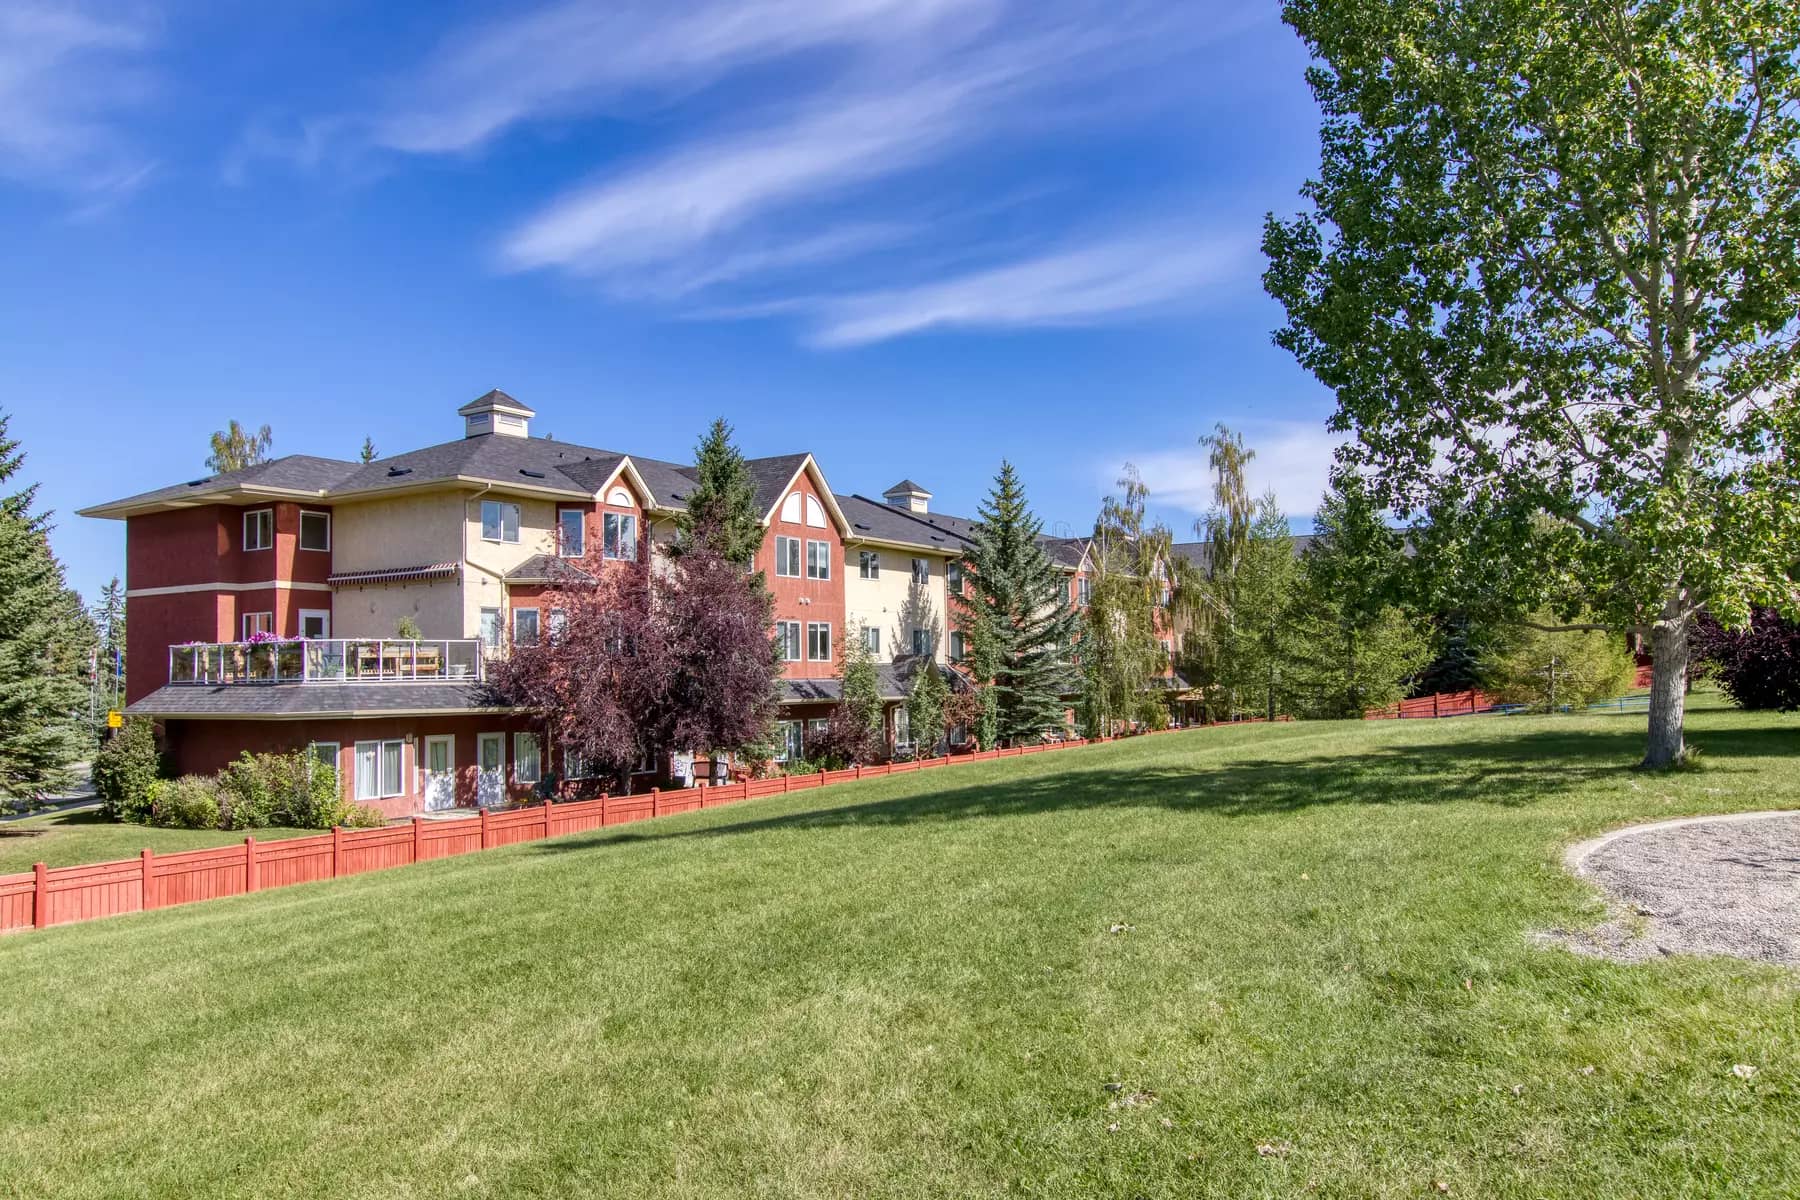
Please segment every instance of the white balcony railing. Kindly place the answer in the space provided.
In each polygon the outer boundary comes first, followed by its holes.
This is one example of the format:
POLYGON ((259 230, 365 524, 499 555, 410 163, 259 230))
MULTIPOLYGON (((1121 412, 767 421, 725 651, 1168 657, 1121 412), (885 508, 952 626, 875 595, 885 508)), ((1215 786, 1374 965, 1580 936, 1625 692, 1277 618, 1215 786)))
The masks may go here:
POLYGON ((480 640, 322 639, 297 639, 222 643, 194 643, 169 647, 169 683, 174 684, 259 684, 333 682, 414 682, 477 681, 482 678, 483 658, 480 640))

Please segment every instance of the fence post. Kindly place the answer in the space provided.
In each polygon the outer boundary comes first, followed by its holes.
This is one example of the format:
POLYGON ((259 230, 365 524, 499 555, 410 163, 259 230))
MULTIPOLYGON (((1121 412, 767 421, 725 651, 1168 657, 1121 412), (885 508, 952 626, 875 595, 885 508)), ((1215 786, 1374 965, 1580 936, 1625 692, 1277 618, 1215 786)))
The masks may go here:
POLYGON ((423 818, 415 816, 411 819, 412 829, 412 844, 413 860, 415 864, 421 861, 423 818))
POLYGON ((856 773, 855 777, 859 782, 863 777, 863 766, 859 762, 855 769, 856 773))
POLYGON ((700 796, 700 807, 703 809, 707 807, 707 801, 706 790, 708 786, 707 782, 703 781, 699 784, 700 796))
POLYGON ((332 828, 332 877, 336 878, 341 875, 342 843, 342 827, 335 824, 332 828))
POLYGON ((247 892, 255 892, 259 890, 260 884, 257 860, 255 839, 252 834, 245 837, 245 862, 246 882, 245 887, 247 892))
POLYGON ((153 851, 146 847, 140 853, 141 881, 141 908, 146 911, 153 909, 158 906, 154 903, 153 872, 153 851))
POLYGON ((547 796, 543 804, 543 837, 547 839, 552 836, 551 801, 547 796))
POLYGON ((489 810, 483 807, 479 812, 481 849, 486 850, 490 845, 489 825, 489 810))
POLYGON ((782 777, 783 784, 782 791, 785 794, 789 792, 791 776, 784 773, 782 777))
POLYGON ((1440 717, 1440 709, 1439 694, 1435 693, 1431 697, 1433 709, 1433 719, 1440 717))
POLYGON ((34 927, 41 929, 47 927, 49 920, 48 904, 47 867, 44 862, 34 863, 34 927))
POLYGON ((660 816, 660 789, 653 786, 651 793, 652 805, 652 817, 660 816))

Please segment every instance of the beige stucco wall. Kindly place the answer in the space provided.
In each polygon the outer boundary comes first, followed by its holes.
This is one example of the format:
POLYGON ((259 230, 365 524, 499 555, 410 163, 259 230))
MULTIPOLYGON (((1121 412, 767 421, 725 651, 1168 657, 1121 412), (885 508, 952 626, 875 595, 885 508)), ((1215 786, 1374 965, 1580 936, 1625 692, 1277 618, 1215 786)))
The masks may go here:
POLYGON ((843 573, 848 628, 871 627, 881 630, 881 648, 878 661, 887 662, 911 652, 911 628, 916 624, 934 630, 934 652, 941 660, 946 643, 947 631, 945 571, 949 556, 889 547, 864 545, 846 547, 843 573), (860 576, 860 554, 866 549, 880 554, 880 576, 873 581, 860 576), (930 565, 930 580, 923 588, 914 589, 910 563, 914 556, 924 558, 930 565))
POLYGON ((479 637, 481 608, 486 607, 501 609, 503 622, 510 623, 502 577, 533 555, 551 553, 555 550, 556 501, 518 496, 465 494, 461 499, 467 548, 462 593, 462 637, 479 637), (490 498, 520 505, 520 539, 517 544, 486 541, 481 538, 481 501, 490 498))
MULTIPOLYGON (((460 561, 464 493, 447 491, 394 497, 335 506, 333 524, 333 572, 342 573, 460 561)), ((335 589, 332 603, 334 637, 393 637, 402 616, 411 616, 427 638, 464 638, 462 584, 455 578, 434 582, 335 589)))

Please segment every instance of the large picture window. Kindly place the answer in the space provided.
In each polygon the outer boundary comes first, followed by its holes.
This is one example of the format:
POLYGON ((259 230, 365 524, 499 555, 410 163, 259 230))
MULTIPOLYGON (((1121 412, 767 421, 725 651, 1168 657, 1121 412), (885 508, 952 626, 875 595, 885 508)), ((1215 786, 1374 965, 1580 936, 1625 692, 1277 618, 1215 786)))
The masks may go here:
POLYGON ((355 743, 355 792, 357 801, 365 801, 403 795, 403 742, 398 740, 361 742, 355 743))
POLYGON ((581 558, 585 553, 585 513, 578 509, 560 509, 558 513, 560 553, 562 557, 581 558))
POLYGON ((243 533, 242 544, 245 551, 260 551, 272 548, 274 541, 274 522, 272 509, 259 509, 245 512, 243 516, 243 533))
POLYGON ((831 624, 815 622, 807 624, 808 654, 808 661, 821 662, 829 662, 832 658, 831 624))
POLYGON ((786 536, 778 536, 775 540, 775 575, 782 577, 800 577, 800 539, 786 536))
POLYGON ((806 544, 807 558, 806 578, 818 580, 829 580, 831 576, 831 544, 824 541, 808 540, 806 544))
POLYGON ((605 558, 628 561, 636 561, 638 556, 637 535, 637 517, 631 514, 606 513, 603 519, 603 553, 605 558))
POLYGON ((516 544, 520 542, 520 506, 516 503, 488 500, 481 503, 482 539, 487 541, 516 544))

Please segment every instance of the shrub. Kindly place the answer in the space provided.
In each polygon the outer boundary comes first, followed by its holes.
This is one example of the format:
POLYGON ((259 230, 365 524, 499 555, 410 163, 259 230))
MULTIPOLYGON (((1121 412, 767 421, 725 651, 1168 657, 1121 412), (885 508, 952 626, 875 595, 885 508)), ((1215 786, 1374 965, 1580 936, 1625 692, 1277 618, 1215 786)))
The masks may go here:
POLYGON ((160 827, 184 829, 212 829, 221 827, 220 786, 214 778, 203 776, 187 776, 173 780, 159 780, 153 789, 150 823, 160 827))
POLYGON ((161 775, 162 761, 152 721, 132 717, 99 748, 92 767, 92 781, 102 804, 103 815, 109 820, 139 822, 147 820, 151 808, 152 790, 161 775))
MULTIPOLYGON (((1547 711, 1569 706, 1577 707, 1630 690, 1636 666, 1621 637, 1598 631, 1548 632, 1523 626, 1508 632, 1484 664, 1486 687, 1505 703, 1520 704, 1547 711)), ((1541 624, 1554 624, 1554 616, 1541 614, 1541 624)))
POLYGON ((1738 707, 1743 709, 1793 711, 1800 708, 1800 623, 1788 621, 1772 610, 1764 609, 1754 612, 1747 627, 1728 631, 1708 614, 1703 614, 1692 636, 1695 659, 1711 668, 1722 689, 1738 707))
POLYGON ((347 827, 372 828, 385 826, 389 819, 372 805, 358 804, 348 807, 344 818, 339 823, 347 827))
POLYGON ((269 766, 272 755, 255 755, 245 752, 234 762, 219 772, 217 779, 221 812, 221 829, 252 829, 276 824, 277 794, 281 782, 269 766))
POLYGON ((218 774, 223 829, 259 828, 273 825, 321 829, 348 823, 353 808, 342 796, 337 771, 304 749, 284 754, 245 754, 218 774))

